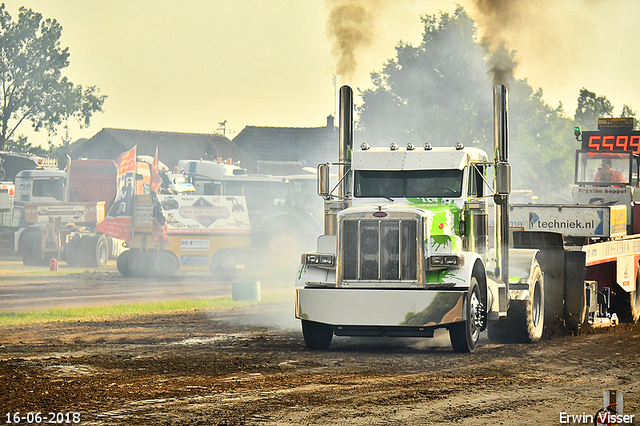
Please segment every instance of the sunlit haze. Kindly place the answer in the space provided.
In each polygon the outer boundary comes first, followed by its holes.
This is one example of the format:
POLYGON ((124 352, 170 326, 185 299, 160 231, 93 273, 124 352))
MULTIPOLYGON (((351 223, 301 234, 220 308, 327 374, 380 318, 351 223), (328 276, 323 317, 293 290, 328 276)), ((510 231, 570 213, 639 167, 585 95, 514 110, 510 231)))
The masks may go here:
MULTIPOLYGON (((96 114, 89 129, 71 128, 70 139, 93 136, 104 127, 185 132, 212 133, 226 120, 227 137, 232 138, 246 126, 321 127, 336 108, 334 77, 337 63, 327 25, 330 10, 339 0, 193 0, 178 2, 164 0, 144 1, 26 0, 20 3, 7 2, 7 9, 15 20, 22 5, 60 22, 63 27, 61 45, 70 49, 70 65, 64 72, 74 84, 95 85, 108 97, 103 112, 96 114)), ((528 8, 520 11, 511 23, 503 25, 502 36, 509 48, 517 51, 518 66, 515 76, 528 79, 530 86, 543 89, 545 101, 555 107, 561 101, 568 116, 573 116, 579 91, 583 87, 606 97, 614 104, 617 115, 625 103, 637 112, 640 108, 640 86, 635 80, 640 64, 640 28, 637 24, 640 1, 571 0, 561 1, 542 0, 534 2, 520 2, 528 8)), ((373 28, 371 40, 354 51, 354 72, 349 76, 337 76, 337 85, 350 84, 354 89, 371 87, 369 72, 380 70, 386 60, 395 56, 394 46, 401 40, 419 45, 423 28, 419 15, 453 11, 459 3, 476 19, 476 1, 464 0, 395 1, 392 6, 381 0, 353 0, 373 9, 371 17, 373 28)), ((32 143, 46 145, 47 134, 39 133, 29 137, 32 143)), ((28 133, 24 124, 17 133, 28 133)))

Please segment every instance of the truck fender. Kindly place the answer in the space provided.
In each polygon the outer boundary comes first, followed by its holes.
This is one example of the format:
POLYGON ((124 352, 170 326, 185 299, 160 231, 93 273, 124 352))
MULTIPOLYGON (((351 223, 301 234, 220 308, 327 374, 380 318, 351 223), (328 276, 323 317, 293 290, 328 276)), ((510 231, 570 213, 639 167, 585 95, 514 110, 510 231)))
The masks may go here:
POLYGON ((455 283, 456 289, 468 288, 470 280, 474 272, 483 276, 476 276, 481 287, 484 285, 480 281, 482 280, 486 286, 484 264, 479 254, 472 252, 462 252, 464 259, 462 265, 458 268, 447 270, 446 281, 455 283))
POLYGON ((14 232, 14 252, 17 253, 19 252, 20 248, 19 244, 21 235, 22 235, 25 230, 25 228, 21 228, 14 232))
POLYGON ((295 286, 298 287, 305 287, 306 285, 327 286, 335 287, 336 283, 336 272, 335 268, 323 268, 307 264, 301 263, 297 271, 295 286))
MULTIPOLYGON (((528 300, 530 295, 531 273, 535 264, 538 263, 537 259, 538 249, 509 249, 509 278, 510 276, 509 291, 511 300, 528 300)), ((544 271, 542 271, 543 277, 544 280, 544 271)))
MULTIPOLYGON (((472 276, 476 276, 480 290, 484 307, 485 318, 487 318, 487 314, 493 303, 494 298, 498 296, 488 289, 488 283, 484 261, 478 253, 472 252, 463 252, 464 258, 464 263, 460 268, 448 270, 447 282, 451 280, 456 283, 456 288, 464 287, 468 288, 472 276)), ((485 330, 487 325, 487 321, 485 321, 481 331, 485 330)))

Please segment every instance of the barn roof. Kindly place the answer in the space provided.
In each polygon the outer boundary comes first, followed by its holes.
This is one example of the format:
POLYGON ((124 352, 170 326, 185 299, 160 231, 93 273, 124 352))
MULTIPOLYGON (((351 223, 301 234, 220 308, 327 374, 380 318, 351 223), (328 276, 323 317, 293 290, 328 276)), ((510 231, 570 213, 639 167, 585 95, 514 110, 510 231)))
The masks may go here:
POLYGON ((176 167, 179 159, 203 159, 214 160, 219 157, 224 159, 232 158, 234 162, 240 161, 242 166, 250 169, 255 167, 255 159, 224 136, 213 134, 190 133, 104 128, 71 153, 73 158, 83 157, 88 158, 105 158, 114 159, 122 153, 137 145, 138 155, 154 155, 158 146, 159 159, 169 167, 176 167))

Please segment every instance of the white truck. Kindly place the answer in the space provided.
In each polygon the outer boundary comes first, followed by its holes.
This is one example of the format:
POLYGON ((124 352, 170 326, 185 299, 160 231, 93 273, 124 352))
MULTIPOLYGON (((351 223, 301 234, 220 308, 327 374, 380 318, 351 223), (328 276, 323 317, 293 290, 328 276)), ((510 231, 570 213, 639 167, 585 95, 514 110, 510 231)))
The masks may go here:
POLYGON ((105 218, 105 210, 111 203, 116 191, 115 183, 116 167, 112 160, 90 159, 81 159, 70 162, 66 170, 47 168, 35 170, 22 170, 16 174, 12 225, 15 233, 14 250, 20 254, 25 265, 49 265, 50 259, 65 260, 70 266, 76 266, 100 268, 105 267, 108 259, 117 257, 122 248, 120 243, 94 230, 95 226, 105 218))
POLYGON ((620 216, 627 209, 606 205, 584 207, 602 219, 603 236, 589 234, 576 245, 555 228, 531 230, 523 226, 511 228, 509 197, 511 168, 508 162, 508 145, 506 88, 498 84, 494 89, 494 125, 496 158, 491 161, 483 151, 458 144, 454 147, 439 147, 390 144, 389 148, 373 148, 363 142, 358 150, 352 150, 352 92, 348 86, 341 88, 340 114, 339 183, 335 195, 329 185, 330 163, 318 166, 318 192, 325 200, 325 227, 315 252, 303 253, 297 279, 295 315, 301 320, 305 343, 310 349, 327 350, 334 336, 386 336, 433 337, 436 329, 448 329, 453 350, 460 352, 474 352, 482 331, 488 328, 489 339, 498 342, 535 342, 542 337, 545 324, 556 320, 578 328, 584 321, 615 322, 616 318, 608 312, 612 283, 621 279, 609 269, 623 256, 630 260, 622 269, 630 276, 626 301, 620 307, 628 310, 637 305, 635 288, 640 252, 639 239, 621 236, 620 216), (598 276, 587 276, 587 268, 593 260, 605 256, 591 253, 595 248, 609 256, 598 276), (494 237, 490 238, 488 207, 491 197, 495 203, 494 237), (613 250, 605 247, 625 241, 613 250))

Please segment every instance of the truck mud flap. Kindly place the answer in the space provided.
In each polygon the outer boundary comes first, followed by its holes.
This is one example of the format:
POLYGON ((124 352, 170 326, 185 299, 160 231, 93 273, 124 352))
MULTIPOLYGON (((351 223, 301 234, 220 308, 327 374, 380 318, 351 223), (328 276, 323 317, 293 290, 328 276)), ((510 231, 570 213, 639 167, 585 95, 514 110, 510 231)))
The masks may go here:
POLYGON ((585 263, 586 257, 586 253, 582 251, 569 251, 565 253, 565 278, 564 289, 565 311, 564 316, 566 326, 571 330, 575 331, 586 321, 587 310, 585 278, 586 270, 585 263))

